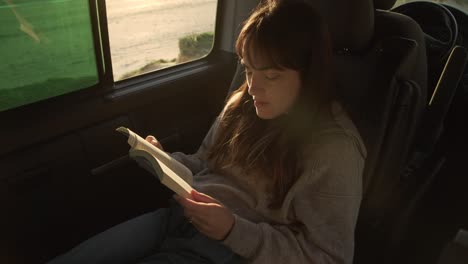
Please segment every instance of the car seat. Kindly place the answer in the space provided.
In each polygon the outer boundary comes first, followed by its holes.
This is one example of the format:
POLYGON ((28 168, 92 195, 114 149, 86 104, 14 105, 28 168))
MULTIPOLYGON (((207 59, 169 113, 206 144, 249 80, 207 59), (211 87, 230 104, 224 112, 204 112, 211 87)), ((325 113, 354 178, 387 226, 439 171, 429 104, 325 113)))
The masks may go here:
MULTIPOLYGON (((335 73, 339 99, 359 130, 367 148, 368 154, 364 171, 363 197, 356 232, 356 246, 355 263, 382 263, 383 250, 391 229, 392 219, 396 217, 395 205, 399 199, 399 190, 400 176, 405 167, 418 124, 424 111, 427 95, 427 63, 423 32, 417 23, 407 16, 374 8, 374 2, 370 0, 308 0, 328 22, 333 41, 335 73)), ((242 65, 238 65, 230 90, 237 89, 244 80, 242 65)), ((383 2, 389 6, 391 1, 376 1, 376 7, 381 7, 383 2)))

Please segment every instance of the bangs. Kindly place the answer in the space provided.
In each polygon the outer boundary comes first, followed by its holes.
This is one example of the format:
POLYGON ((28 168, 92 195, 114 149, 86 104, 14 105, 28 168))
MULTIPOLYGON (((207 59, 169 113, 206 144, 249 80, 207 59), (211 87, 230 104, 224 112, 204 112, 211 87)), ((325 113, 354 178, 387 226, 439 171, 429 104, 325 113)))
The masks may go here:
MULTIPOLYGON (((246 58, 249 62, 254 64, 258 60, 267 65, 261 65, 279 69, 286 69, 299 70, 306 66, 300 62, 306 59, 299 55, 297 51, 285 38, 281 33, 274 29, 274 25, 263 20, 260 20, 259 23, 249 25, 240 35, 236 44, 236 51, 240 59, 246 58)), ((254 68, 259 65, 252 65, 254 68)))

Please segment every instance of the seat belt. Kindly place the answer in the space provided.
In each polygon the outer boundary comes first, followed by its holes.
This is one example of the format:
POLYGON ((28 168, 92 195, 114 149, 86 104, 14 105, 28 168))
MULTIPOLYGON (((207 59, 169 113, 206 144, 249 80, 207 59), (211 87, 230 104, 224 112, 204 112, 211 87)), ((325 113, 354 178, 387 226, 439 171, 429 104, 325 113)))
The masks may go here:
POLYGON ((444 121, 451 104, 460 80, 464 72, 468 56, 466 49, 460 46, 455 46, 452 50, 449 56, 428 104, 424 118, 417 134, 415 147, 410 159, 402 175, 402 181, 412 181, 424 165, 425 161, 429 158, 434 151, 436 145, 444 130, 444 121))
POLYGON ((460 229, 456 235, 453 241, 446 245, 442 252, 439 259, 437 263, 440 264, 464 264, 468 263, 468 231, 460 229))

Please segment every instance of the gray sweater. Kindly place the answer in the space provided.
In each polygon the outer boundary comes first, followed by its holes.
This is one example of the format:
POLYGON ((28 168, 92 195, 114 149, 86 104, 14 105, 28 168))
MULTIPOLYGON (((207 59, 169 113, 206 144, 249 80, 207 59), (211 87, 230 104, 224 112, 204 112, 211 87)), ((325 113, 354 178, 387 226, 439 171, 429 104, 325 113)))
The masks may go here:
POLYGON ((173 153, 173 157, 185 164, 194 174, 193 183, 194 188, 219 200, 235 214, 235 222, 231 231, 222 243, 247 259, 249 263, 352 263, 354 247, 354 232, 362 194, 362 175, 366 154, 366 150, 357 130, 345 112, 338 103, 332 103, 332 116, 322 121, 320 127, 316 132, 314 142, 304 148, 304 169, 303 173, 289 191, 279 209, 268 209, 269 193, 267 192, 270 182, 263 177, 257 177, 234 167, 222 175, 214 173, 206 161, 206 151, 213 142, 216 134, 217 122, 211 128, 197 153, 189 156, 179 152, 173 153))

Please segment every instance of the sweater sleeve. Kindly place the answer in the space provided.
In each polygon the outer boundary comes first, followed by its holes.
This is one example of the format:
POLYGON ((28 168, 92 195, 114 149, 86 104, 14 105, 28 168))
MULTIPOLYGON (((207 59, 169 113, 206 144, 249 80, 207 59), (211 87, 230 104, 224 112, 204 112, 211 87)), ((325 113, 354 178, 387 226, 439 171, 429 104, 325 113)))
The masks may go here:
POLYGON ((330 136, 313 149, 307 159, 304 172, 289 192, 292 196, 289 208, 293 216, 290 224, 272 224, 263 222, 255 223, 236 215, 233 228, 223 243, 236 253, 246 258, 252 263, 352 263, 354 247, 354 231, 362 193, 362 174, 365 156, 365 151, 360 150, 355 138, 345 134, 330 136))
POLYGON ((186 154, 181 152, 177 152, 169 153, 172 157, 183 164, 188 168, 189 168, 193 175, 195 175, 201 171, 206 167, 207 151, 213 143, 215 139, 215 135, 218 125, 219 119, 218 117, 211 127, 201 144, 198 150, 193 154, 186 154))

